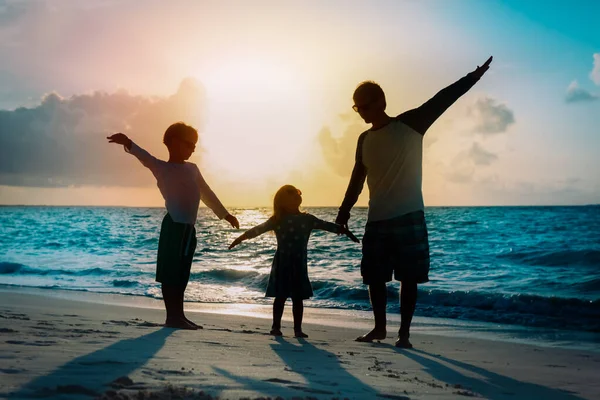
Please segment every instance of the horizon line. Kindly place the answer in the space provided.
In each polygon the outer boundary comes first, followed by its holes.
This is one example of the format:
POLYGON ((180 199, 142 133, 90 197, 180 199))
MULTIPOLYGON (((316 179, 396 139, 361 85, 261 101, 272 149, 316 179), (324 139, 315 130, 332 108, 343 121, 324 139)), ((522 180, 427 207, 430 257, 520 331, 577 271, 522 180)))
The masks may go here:
MULTIPOLYGON (((585 204, 514 204, 482 205, 425 205, 425 208, 463 208, 468 207, 472 208, 511 207, 579 207, 600 206, 600 203, 589 203, 585 204)), ((140 206, 118 205, 89 205, 75 204, 71 205, 67 204, 62 205, 40 204, 0 204, 0 207, 54 207, 103 208, 136 208, 165 209, 165 206, 140 206)), ((271 208, 272 208, 272 205, 253 206, 238 206, 226 206, 226 208, 237 209, 271 208)), ((300 208, 339 208, 339 206, 309 205, 300 208)), ((368 209, 368 206, 354 206, 353 209, 368 209)), ((209 208, 203 205, 198 208, 200 209, 209 208)))

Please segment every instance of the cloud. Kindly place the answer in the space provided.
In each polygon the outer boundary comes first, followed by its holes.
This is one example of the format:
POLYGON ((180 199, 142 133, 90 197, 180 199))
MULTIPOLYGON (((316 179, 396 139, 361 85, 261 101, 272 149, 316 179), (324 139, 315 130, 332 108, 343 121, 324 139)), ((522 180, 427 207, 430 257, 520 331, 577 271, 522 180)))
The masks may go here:
POLYGON ((477 143, 473 143, 473 144, 469 151, 468 150, 468 155, 474 163, 476 165, 485 165, 485 166, 489 165, 498 159, 497 155, 484 149, 477 143))
POLYGON ((473 124, 472 131, 477 133, 486 134, 496 134, 506 132, 510 125, 515 123, 514 112, 504 104, 500 103, 496 100, 487 96, 478 98, 473 105, 468 108, 467 115, 473 124))
POLYGON ((590 92, 580 87, 577 81, 573 81, 568 87, 566 93, 565 100, 567 103, 586 102, 598 100, 598 95, 590 92))
POLYGON ((357 141, 359 136, 365 129, 359 118, 354 114, 343 114, 339 116, 346 124, 346 128, 340 137, 333 136, 330 127, 323 127, 318 136, 319 143, 325 160, 335 173, 344 177, 349 177, 353 167, 353 163, 356 151, 357 141))
POLYGON ((57 187, 85 185, 100 186, 144 186, 153 184, 153 177, 141 168, 133 168, 134 160, 115 145, 108 145, 105 138, 108 134, 120 131, 129 135, 136 141, 158 156, 166 153, 162 141, 162 133, 173 122, 182 120, 201 130, 205 104, 204 89, 192 78, 182 81, 176 93, 168 97, 149 97, 132 95, 123 90, 115 93, 96 92, 64 98, 55 93, 47 94, 36 107, 0 111, 0 185, 43 187, 57 187))
POLYGON ((457 154, 452 161, 449 168, 446 168, 445 176, 449 181, 457 183, 468 183, 472 182, 479 167, 486 167, 498 160, 498 155, 483 148, 480 144, 475 141, 468 150, 463 151, 457 154))
POLYGON ((600 53, 595 53, 594 55, 593 53, 594 65, 592 70, 590 73, 590 77, 591 79, 595 84, 600 86, 600 53))

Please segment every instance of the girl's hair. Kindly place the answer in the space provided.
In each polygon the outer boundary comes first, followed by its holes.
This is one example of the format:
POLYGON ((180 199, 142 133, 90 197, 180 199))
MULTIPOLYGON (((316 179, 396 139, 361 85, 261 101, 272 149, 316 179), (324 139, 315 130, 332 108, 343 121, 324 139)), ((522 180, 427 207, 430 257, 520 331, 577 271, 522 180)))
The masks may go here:
POLYGON ((274 211, 273 216, 274 220, 278 220, 285 216, 286 212, 284 203, 287 196, 288 196, 292 193, 296 193, 300 194, 300 191, 292 185, 284 185, 277 191, 274 197, 273 206, 274 211))

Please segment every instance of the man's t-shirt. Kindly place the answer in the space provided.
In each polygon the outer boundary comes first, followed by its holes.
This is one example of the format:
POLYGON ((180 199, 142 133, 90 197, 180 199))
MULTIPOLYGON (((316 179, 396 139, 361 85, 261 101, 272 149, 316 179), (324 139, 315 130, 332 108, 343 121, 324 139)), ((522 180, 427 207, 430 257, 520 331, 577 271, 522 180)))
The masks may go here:
POLYGON ((355 163, 350 182, 336 220, 339 223, 346 223, 350 215, 350 210, 356 202, 362 190, 366 178, 370 193, 368 221, 377 221, 389 219, 424 209, 422 190, 422 168, 423 136, 429 128, 445 110, 470 89, 479 79, 470 74, 437 93, 434 97, 419 107, 408 111, 394 118, 386 125, 376 130, 368 130, 361 134, 358 140, 355 163))

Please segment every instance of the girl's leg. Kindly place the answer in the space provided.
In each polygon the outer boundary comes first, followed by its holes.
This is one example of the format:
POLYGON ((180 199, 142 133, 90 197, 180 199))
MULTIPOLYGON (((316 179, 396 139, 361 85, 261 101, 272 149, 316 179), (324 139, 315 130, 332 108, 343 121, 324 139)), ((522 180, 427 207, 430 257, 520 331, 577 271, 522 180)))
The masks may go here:
POLYGON ((286 298, 280 297, 276 297, 273 304, 273 323, 272 328, 270 333, 276 336, 282 336, 281 327, 281 320, 283 315, 286 298))
POLYGON ((303 300, 300 298, 293 298, 293 311, 294 327, 295 337, 307 338, 309 336, 302 332, 303 307, 303 300))

